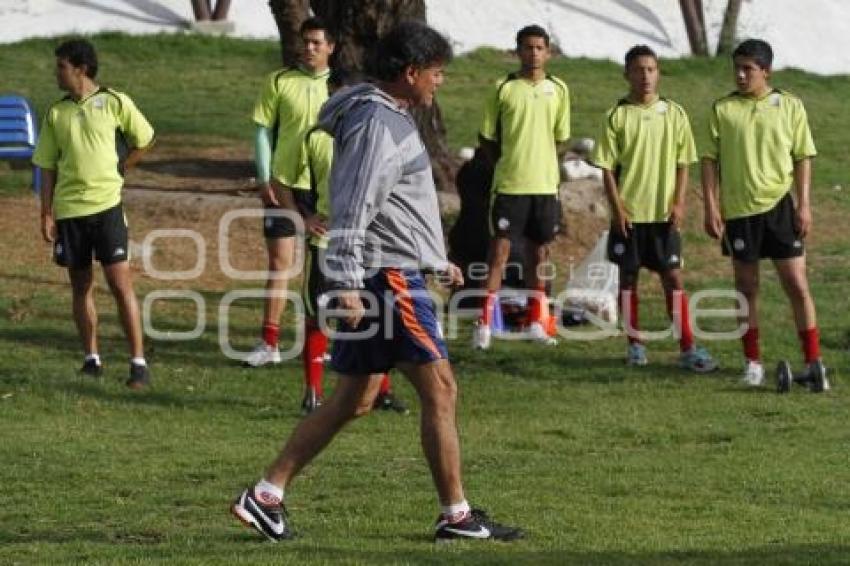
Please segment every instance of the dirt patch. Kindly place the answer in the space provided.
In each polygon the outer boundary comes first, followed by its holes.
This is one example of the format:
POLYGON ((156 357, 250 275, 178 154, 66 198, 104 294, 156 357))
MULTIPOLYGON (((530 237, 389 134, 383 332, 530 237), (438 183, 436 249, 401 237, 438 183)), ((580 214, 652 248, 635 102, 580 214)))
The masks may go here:
MULTIPOLYGON (((261 232, 260 205, 255 192, 250 148, 247 144, 205 145, 197 140, 174 138, 160 142, 138 169, 129 174, 124 195, 134 255, 133 268, 142 287, 187 288, 217 291, 247 284, 231 277, 222 270, 223 263, 239 270, 263 272, 267 260, 261 232), (161 281, 154 271, 189 271, 201 261, 205 267, 196 279, 161 281), (229 213, 241 215, 230 223, 225 222, 229 213), (183 230, 179 233, 157 232, 163 230, 183 230)), ((0 222, 0 252, 4 259, 0 275, 19 279, 21 297, 27 297, 34 288, 46 285, 67 286, 67 276, 50 261, 51 247, 41 240, 39 232, 38 202, 31 196, 4 199, 0 222)), ((567 231, 559 236, 552 248, 553 261, 565 268, 580 261, 595 244, 600 234, 609 226, 602 188, 591 180, 563 184, 562 193, 567 231)), ((689 278, 729 276, 728 262, 720 260, 717 243, 701 236, 688 242, 686 256, 689 260, 689 278)), ((815 207, 816 230, 810 241, 813 249, 827 242, 843 238, 843 217, 838 207, 815 207)), ((695 187, 690 190, 686 234, 702 234, 701 200, 695 187)), ((458 207, 456 194, 441 194, 441 209, 450 217, 458 207)), ((10 314, 17 318, 26 317, 26 304, 18 302, 10 314)), ((261 284, 263 277, 252 280, 252 285, 261 284)), ((816 255, 811 262, 816 267, 819 261, 816 255)))

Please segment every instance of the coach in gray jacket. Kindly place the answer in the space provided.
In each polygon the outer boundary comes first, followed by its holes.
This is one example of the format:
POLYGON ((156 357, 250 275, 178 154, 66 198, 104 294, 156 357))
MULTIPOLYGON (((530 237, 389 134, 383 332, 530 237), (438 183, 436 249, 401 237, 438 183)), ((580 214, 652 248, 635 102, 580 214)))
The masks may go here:
POLYGON ((330 400, 300 422, 264 478, 238 496, 231 509, 238 518, 273 541, 292 536, 283 510, 284 489, 296 474, 318 454, 347 422, 369 411, 378 392, 382 374, 394 366, 402 371, 415 388, 422 404, 421 440, 442 508, 435 526, 435 540, 472 539, 514 540, 523 536, 519 529, 496 524, 480 509, 472 509, 466 501, 461 481, 461 461, 456 422, 456 384, 436 318, 435 305, 427 291, 424 274, 441 272, 452 284, 462 284, 461 270, 447 261, 430 160, 408 109, 415 106, 430 106, 443 79, 443 67, 451 58, 451 47, 441 35, 423 24, 403 23, 392 30, 378 42, 374 68, 377 81, 337 92, 322 108, 318 124, 334 137, 334 159, 330 184, 331 207, 330 242, 322 267, 340 321, 331 364, 342 376, 330 400))

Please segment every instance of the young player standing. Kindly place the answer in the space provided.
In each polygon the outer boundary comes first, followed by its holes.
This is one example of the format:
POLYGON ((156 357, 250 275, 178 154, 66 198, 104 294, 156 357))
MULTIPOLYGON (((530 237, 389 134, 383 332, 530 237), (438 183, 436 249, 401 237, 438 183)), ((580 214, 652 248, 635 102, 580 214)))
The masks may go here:
POLYGON ((536 341, 551 345, 557 343, 547 332, 542 320, 546 309, 545 281, 540 278, 541 267, 548 259, 548 244, 555 238, 560 220, 560 207, 558 192, 560 182, 559 151, 570 135, 570 107, 569 90, 563 81, 546 73, 545 64, 551 57, 549 35, 543 28, 534 25, 521 28, 516 37, 517 52, 521 65, 520 70, 500 80, 487 98, 479 142, 495 164, 490 217, 491 241, 488 262, 487 293, 480 318, 474 329, 473 348, 488 349, 491 341, 490 322, 510 252, 512 239, 525 238, 528 243, 525 279, 531 292, 528 303, 529 336, 536 341))
MULTIPOLYGON (((327 288, 322 267, 328 243, 327 230, 330 220, 330 196, 328 191, 333 153, 333 138, 321 128, 314 126, 307 131, 298 150, 284 156, 274 174, 273 185, 280 190, 278 194, 282 205, 300 214, 303 219, 308 242, 302 281, 302 294, 306 311, 304 348, 302 352, 305 382, 305 393, 302 405, 303 413, 310 413, 320 405, 323 399, 323 375, 328 339, 318 324, 319 299, 327 288)), ((381 382, 380 390, 374 404, 374 408, 407 414, 410 410, 392 393, 389 375, 385 374, 381 382)), ((330 94, 344 86, 350 85, 357 79, 356 75, 340 68, 333 68, 327 82, 330 94)))
POLYGON ((256 367, 281 361, 278 343, 280 318, 285 306, 284 297, 278 296, 287 286, 285 275, 293 260, 295 227, 291 219, 280 215, 282 208, 270 183, 271 174, 285 160, 297 151, 306 131, 315 124, 319 110, 328 97, 327 82, 329 74, 329 59, 334 49, 334 42, 325 24, 316 17, 304 21, 300 28, 303 50, 301 61, 298 66, 277 71, 268 76, 253 111, 253 120, 256 126, 255 139, 257 175, 261 198, 266 208, 263 231, 267 246, 269 275, 267 282, 260 344, 244 359, 245 366, 256 367))
MULTIPOLYGON (((760 259, 771 259, 791 305, 807 369, 797 380, 807 383, 814 392, 829 389, 826 372, 820 357, 819 335, 814 304, 807 282, 804 241, 812 226, 810 202, 811 160, 816 152, 802 100, 787 92, 769 85, 773 55, 770 45, 762 40, 754 39, 742 42, 732 54, 737 90, 715 102, 710 115, 710 144, 702 161, 702 179, 705 203, 705 229, 711 237, 721 239, 723 254, 731 256, 736 288, 748 302, 747 330, 742 339, 746 361, 743 382, 751 386, 761 386, 764 376, 759 346, 758 301, 760 259)), ((779 389, 786 392, 793 380, 789 364, 783 361, 778 368, 779 389)))
POLYGON ((45 116, 32 163, 44 169, 44 181, 41 190, 41 228, 44 239, 54 244, 54 257, 57 264, 68 269, 72 290, 74 319, 86 352, 81 372, 98 377, 104 372, 97 345, 97 314, 95 309, 92 259, 98 259, 116 302, 120 318, 130 348, 130 362, 127 386, 136 389, 149 384, 150 376, 143 350, 143 336, 137 299, 135 295, 129 263, 128 231, 121 200, 124 172, 135 165, 154 140, 154 131, 127 94, 97 85, 98 58, 93 47, 88 41, 78 39, 65 42, 56 49, 56 76, 59 88, 69 93, 66 97, 52 105, 45 116))
POLYGON ((629 94, 607 112, 604 130, 594 151, 592 162, 604 170, 603 179, 612 214, 612 224, 608 241, 608 259, 619 266, 620 278, 619 300, 628 339, 627 364, 644 366, 647 362, 646 349, 639 336, 638 311, 638 277, 640 269, 644 267, 658 274, 664 291, 667 309, 680 343, 680 366, 696 372, 711 372, 718 366, 705 349, 695 345, 689 321, 688 299, 683 287, 681 242, 680 231, 684 222, 689 165, 698 161, 688 117, 682 107, 658 94, 659 70, 657 55, 648 46, 638 45, 626 52, 624 75, 630 86, 629 94))

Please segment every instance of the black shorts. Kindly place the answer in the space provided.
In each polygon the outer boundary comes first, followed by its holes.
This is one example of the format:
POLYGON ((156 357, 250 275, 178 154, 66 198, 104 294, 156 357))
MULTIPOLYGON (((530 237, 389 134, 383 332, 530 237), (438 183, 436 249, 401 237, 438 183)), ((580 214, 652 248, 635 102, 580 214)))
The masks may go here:
POLYGON ((525 237, 537 244, 545 244, 553 241, 558 231, 561 217, 560 203, 556 195, 509 195, 497 193, 492 200, 490 211, 490 236, 508 238, 515 240, 519 237, 525 237))
POLYGON ((794 203, 789 191, 771 210, 763 213, 741 218, 732 219, 725 222, 725 228, 722 240, 722 253, 727 256, 731 255, 736 261, 755 262, 762 258, 777 259, 788 259, 804 255, 804 244, 797 231, 794 218, 795 212, 794 203))
POLYGON ((75 269, 90 267, 94 257, 104 266, 129 260, 128 231, 122 205, 119 204, 111 208, 92 215, 56 220, 57 238, 54 244, 54 261, 60 266, 75 269))
POLYGON ((305 256, 305 263, 302 282, 302 297, 304 301, 306 315, 310 318, 317 318, 319 297, 326 291, 326 284, 324 274, 322 270, 322 263, 324 260, 325 249, 320 248, 313 244, 308 244, 305 256))
POLYGON ((287 209, 280 207, 265 206, 265 212, 263 226, 263 234, 266 239, 277 239, 291 237, 296 234, 296 228, 292 219, 287 216, 281 216, 269 213, 272 211, 283 211, 287 209))
POLYGON ((656 223, 633 223, 627 238, 620 234, 612 227, 609 233, 607 248, 608 259, 617 265, 625 273, 636 273, 642 266, 658 273, 680 268, 682 264, 680 232, 669 222, 658 222, 656 223))

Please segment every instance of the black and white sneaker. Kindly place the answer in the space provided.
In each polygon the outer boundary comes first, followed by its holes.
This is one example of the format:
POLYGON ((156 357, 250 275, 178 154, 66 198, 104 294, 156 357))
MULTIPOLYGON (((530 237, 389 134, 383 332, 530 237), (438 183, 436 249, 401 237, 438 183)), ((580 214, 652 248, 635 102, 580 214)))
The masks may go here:
POLYGON ((776 371, 777 392, 781 394, 788 393, 791 389, 794 382, 794 378, 789 361, 783 360, 778 363, 776 371))
POLYGON ((83 366, 80 368, 79 373, 93 377, 101 377, 103 373, 103 366, 94 359, 90 358, 85 360, 83 366))
POLYGON ((392 411, 406 416, 410 411, 403 401, 402 401, 391 392, 386 392, 388 393, 379 394, 376 398, 373 404, 373 410, 392 411))
POLYGON ((454 540, 495 540, 507 542, 524 538, 524 533, 520 528, 507 526, 496 523, 489 518, 484 510, 478 509, 473 509, 458 521, 449 522, 446 517, 442 515, 438 518, 435 528, 435 542, 440 543, 450 542, 454 540))
POLYGON ((313 412, 323 404, 323 400, 312 387, 309 387, 305 393, 301 406, 302 415, 306 416, 313 412))
POLYGON ((128 380, 125 382, 126 386, 132 389, 137 390, 144 388, 150 383, 150 373, 147 365, 130 363, 128 380))
POLYGON ((286 522, 286 511, 284 505, 269 506, 262 504, 254 497, 253 487, 243 491, 231 507, 231 513, 245 525, 253 528, 273 542, 292 538, 292 533, 286 522))
POLYGON ((807 369, 801 374, 794 377, 795 381, 808 387, 811 392, 816 393, 826 392, 830 390, 830 385, 827 376, 827 371, 821 360, 818 359, 808 365, 807 369))

